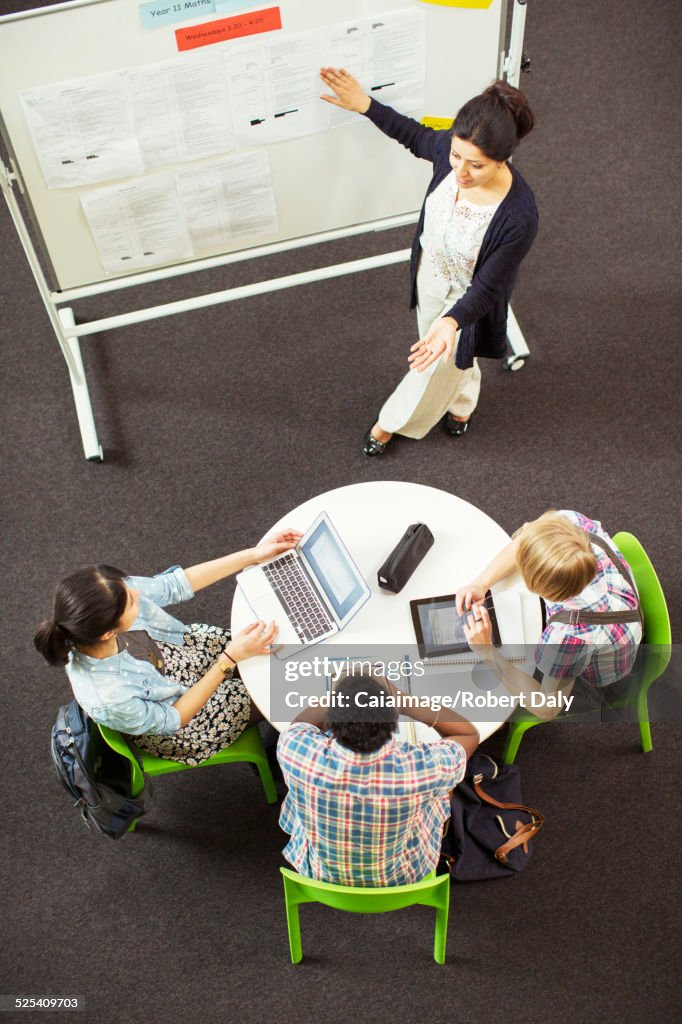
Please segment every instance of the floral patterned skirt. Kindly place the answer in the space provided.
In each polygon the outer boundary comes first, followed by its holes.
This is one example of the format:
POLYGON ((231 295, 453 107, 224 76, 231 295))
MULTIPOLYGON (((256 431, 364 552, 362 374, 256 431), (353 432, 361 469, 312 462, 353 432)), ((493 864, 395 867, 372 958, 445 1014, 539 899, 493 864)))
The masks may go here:
MULTIPOLYGON (((252 709, 250 698, 243 681, 237 675, 222 682, 209 700, 185 726, 173 735, 147 734, 131 737, 137 747, 153 755, 195 766, 231 744, 241 735, 248 725, 252 709)), ((189 686, 197 682, 213 665, 231 638, 231 631, 205 624, 192 624, 186 627, 182 645, 156 641, 164 661, 165 673, 168 678, 189 686)))

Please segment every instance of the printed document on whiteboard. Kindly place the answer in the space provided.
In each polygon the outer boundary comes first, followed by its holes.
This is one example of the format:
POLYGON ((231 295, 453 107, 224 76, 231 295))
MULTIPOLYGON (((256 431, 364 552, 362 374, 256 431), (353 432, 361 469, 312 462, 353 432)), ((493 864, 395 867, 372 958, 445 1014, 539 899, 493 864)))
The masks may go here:
MULTIPOLYGON (((357 21, 341 23, 322 30, 323 41, 321 66, 328 66, 347 69, 359 81, 365 90, 369 89, 372 78, 370 31, 370 23, 368 19, 362 19, 357 21)), ((329 112, 330 127, 351 123, 358 124, 358 114, 330 104, 326 104, 329 112)), ((323 91, 327 91, 325 86, 320 82, 323 91)))
POLYGON ((193 250, 175 188, 172 174, 162 174, 84 193, 80 198, 81 204, 105 270, 110 273, 144 268, 191 257, 193 250))
POLYGON ((136 135, 124 72, 113 73, 30 89, 21 93, 21 99, 30 134, 47 187, 60 188, 91 184, 141 174, 144 170, 142 156, 136 135))
POLYGON ((230 98, 236 135, 239 144, 245 146, 270 144, 326 130, 329 124, 328 106, 319 100, 320 37, 316 31, 287 36, 276 43, 263 44, 226 54, 230 98))
POLYGON ((372 80, 369 84, 369 95, 404 112, 422 110, 424 103, 425 73, 425 22, 424 11, 393 12, 371 19, 370 30, 372 80))
POLYGON ((278 221, 267 151, 258 151, 235 155, 211 164, 175 172, 175 178, 178 195, 192 243, 197 253, 218 248, 236 238, 252 235, 275 234, 278 230, 278 221))
MULTIPOLYGON (((374 17, 364 18, 337 24, 322 30, 322 67, 327 65, 344 68, 357 78, 367 94, 404 112, 418 111, 423 108, 425 83, 425 16, 422 10, 383 13, 374 17)), ((326 103, 330 113, 330 127, 357 122, 357 114, 326 103)))
POLYGON ((130 85, 136 127, 146 167, 153 168, 203 158, 227 152, 236 148, 231 119, 225 64, 219 55, 192 56, 129 70, 127 76, 130 85))

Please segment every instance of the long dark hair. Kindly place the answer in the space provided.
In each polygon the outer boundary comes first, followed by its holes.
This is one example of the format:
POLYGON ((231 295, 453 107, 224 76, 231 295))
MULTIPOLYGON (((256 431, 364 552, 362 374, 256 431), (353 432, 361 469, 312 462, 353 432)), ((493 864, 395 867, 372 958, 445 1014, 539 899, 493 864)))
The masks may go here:
POLYGON ((503 161, 510 157, 519 141, 531 131, 535 123, 534 114, 524 94, 504 81, 498 80, 477 96, 468 101, 457 114, 453 122, 451 131, 454 136, 470 142, 483 152, 490 160, 503 161))
POLYGON ((116 627, 127 605, 128 591, 123 581, 127 575, 118 569, 105 565, 90 565, 78 569, 62 579, 55 589, 53 616, 39 624, 34 633, 34 645, 51 666, 62 666, 67 663, 70 650, 75 646, 90 646, 96 644, 103 634, 116 627))

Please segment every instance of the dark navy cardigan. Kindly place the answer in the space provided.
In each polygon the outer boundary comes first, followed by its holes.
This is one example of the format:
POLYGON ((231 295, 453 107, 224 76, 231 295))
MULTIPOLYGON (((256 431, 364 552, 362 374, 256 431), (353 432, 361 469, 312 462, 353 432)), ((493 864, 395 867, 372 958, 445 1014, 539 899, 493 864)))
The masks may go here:
MULTIPOLYGON (((507 349, 506 336, 508 304, 521 262, 530 249, 538 231, 538 214, 533 193, 519 172, 509 163, 513 184, 496 211, 484 235, 471 282, 465 293, 445 315, 453 316, 461 331, 456 353, 456 365, 461 369, 472 367, 474 357, 503 358, 507 349)), ((411 309, 417 305, 416 280, 421 236, 424 224, 426 198, 452 170, 449 161, 451 134, 450 130, 436 131, 372 99, 366 116, 383 132, 400 143, 414 155, 433 162, 433 175, 425 197, 412 246, 411 261, 411 309)))

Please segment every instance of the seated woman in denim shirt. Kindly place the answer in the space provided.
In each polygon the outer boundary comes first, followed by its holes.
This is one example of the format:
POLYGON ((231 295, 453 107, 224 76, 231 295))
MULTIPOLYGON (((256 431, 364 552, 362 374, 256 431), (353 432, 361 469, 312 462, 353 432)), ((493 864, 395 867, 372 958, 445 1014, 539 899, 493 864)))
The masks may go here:
POLYGON ((65 666, 76 700, 95 721, 134 736, 137 746, 155 755, 195 765, 234 742, 247 727, 261 718, 236 670, 240 660, 268 653, 277 630, 276 623, 253 622, 233 638, 228 630, 204 624, 185 625, 162 609, 166 606, 190 599, 194 593, 250 565, 266 561, 296 544, 302 534, 287 530, 252 548, 183 570, 178 566, 154 577, 133 577, 107 565, 89 565, 68 575, 56 586, 53 617, 39 624, 34 635, 35 646, 51 666, 65 666))

